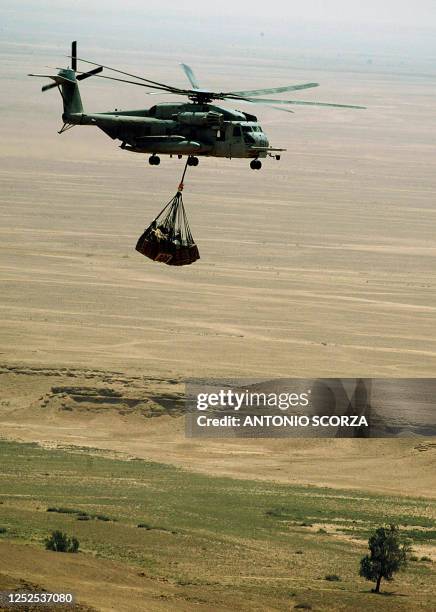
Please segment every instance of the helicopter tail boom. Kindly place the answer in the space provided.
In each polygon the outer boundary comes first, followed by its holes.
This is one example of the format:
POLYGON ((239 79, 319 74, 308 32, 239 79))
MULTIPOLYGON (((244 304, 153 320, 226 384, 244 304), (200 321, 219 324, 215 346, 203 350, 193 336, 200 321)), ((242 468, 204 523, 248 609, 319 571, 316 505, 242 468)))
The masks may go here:
POLYGON ((64 108, 63 117, 66 118, 72 114, 84 112, 78 84, 74 70, 70 69, 61 69, 57 75, 33 74, 27 75, 52 79, 55 83, 50 83, 42 87, 43 92, 52 88, 58 86, 63 100, 64 108))
POLYGON ((60 76, 63 77, 60 86, 60 90, 63 101, 63 119, 68 121, 68 117, 72 114, 76 114, 83 113, 83 107, 78 84, 73 70, 70 69, 60 70, 60 76), (61 74, 63 72, 68 72, 68 75, 61 74))
POLYGON ((83 107, 79 89, 78 82, 95 75, 99 74, 104 68, 100 66, 86 72, 77 71, 77 43, 73 40, 71 50, 71 68, 61 68, 56 75, 30 74, 28 76, 34 76, 48 78, 55 82, 47 84, 42 87, 42 91, 44 92, 57 86, 62 96, 64 109, 62 117, 65 123, 77 123, 77 121, 69 121, 70 118, 73 119, 72 115, 83 114, 83 107))

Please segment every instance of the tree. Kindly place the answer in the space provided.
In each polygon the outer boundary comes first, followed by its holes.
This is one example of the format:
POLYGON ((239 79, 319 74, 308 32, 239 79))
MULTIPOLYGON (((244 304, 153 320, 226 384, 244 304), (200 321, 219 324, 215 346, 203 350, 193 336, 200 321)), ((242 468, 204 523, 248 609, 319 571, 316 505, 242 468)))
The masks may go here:
POLYGON ((411 549, 407 543, 401 541, 398 527, 395 524, 390 526, 377 528, 368 541, 368 546, 371 553, 361 559, 359 575, 370 581, 376 582, 374 592, 379 594, 381 581, 383 578, 388 581, 392 580, 394 574, 407 565, 407 555, 411 549))
POLYGON ((64 533, 58 530, 51 532, 51 536, 45 539, 45 545, 46 549, 51 550, 58 552, 66 552, 77 553, 79 549, 79 543, 78 539, 74 537, 70 538, 64 533))

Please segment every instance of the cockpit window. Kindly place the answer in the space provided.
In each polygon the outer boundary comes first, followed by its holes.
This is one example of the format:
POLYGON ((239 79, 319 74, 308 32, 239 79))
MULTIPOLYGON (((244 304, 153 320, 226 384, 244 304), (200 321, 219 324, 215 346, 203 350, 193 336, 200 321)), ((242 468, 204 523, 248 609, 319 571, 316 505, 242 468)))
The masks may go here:
POLYGON ((244 134, 245 133, 262 132, 262 128, 260 126, 256 125, 245 125, 241 127, 244 134))
POLYGON ((253 135, 253 126, 242 125, 242 129, 244 141, 244 142, 248 144, 252 144, 256 141, 253 135))

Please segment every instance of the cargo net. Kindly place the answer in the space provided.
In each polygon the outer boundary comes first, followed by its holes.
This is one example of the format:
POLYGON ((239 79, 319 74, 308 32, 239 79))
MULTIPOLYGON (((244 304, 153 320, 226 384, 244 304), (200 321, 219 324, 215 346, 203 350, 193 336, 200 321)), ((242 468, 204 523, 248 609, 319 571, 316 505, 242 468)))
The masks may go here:
POLYGON ((164 208, 140 237, 136 246, 136 250, 147 257, 155 261, 174 266, 189 265, 200 258, 199 252, 191 233, 183 202, 181 189, 177 193, 164 208))

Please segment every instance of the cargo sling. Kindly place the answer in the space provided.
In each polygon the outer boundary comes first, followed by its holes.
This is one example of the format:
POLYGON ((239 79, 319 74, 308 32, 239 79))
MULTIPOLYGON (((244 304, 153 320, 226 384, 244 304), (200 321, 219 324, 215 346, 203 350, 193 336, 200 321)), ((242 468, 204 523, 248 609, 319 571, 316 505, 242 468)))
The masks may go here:
POLYGON ((136 250, 145 256, 157 262, 175 266, 189 265, 200 258, 199 252, 192 236, 182 197, 183 181, 188 163, 187 161, 177 193, 165 206, 140 237, 136 245, 136 250))

